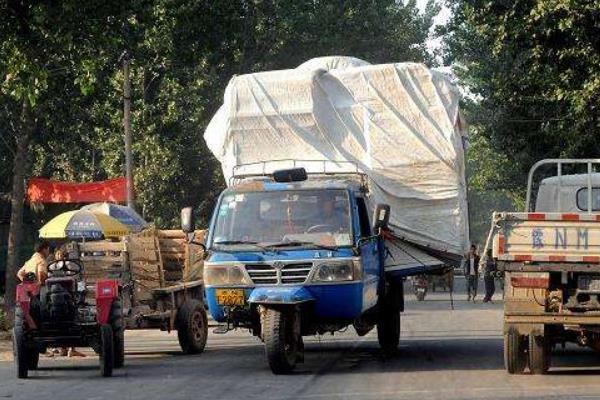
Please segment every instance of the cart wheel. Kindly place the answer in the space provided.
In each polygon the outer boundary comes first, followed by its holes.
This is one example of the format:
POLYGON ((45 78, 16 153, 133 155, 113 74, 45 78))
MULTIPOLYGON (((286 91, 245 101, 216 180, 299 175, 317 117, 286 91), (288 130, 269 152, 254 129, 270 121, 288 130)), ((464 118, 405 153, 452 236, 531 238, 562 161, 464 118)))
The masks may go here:
POLYGON ((532 374, 544 374, 548 371, 550 364, 550 359, 551 357, 548 342, 544 335, 538 331, 534 331, 529 335, 528 344, 529 368, 532 374))
POLYGON ((527 364, 527 359, 523 340, 523 336, 519 334, 518 330, 514 327, 510 326, 504 336, 504 361, 506 370, 510 374, 522 374, 527 364))
POLYGON ((27 348, 25 341, 25 333, 23 319, 21 311, 18 307, 15 313, 15 324, 13 328, 13 351, 17 374, 18 379, 25 379, 28 377, 28 373, 31 362, 31 357, 30 355, 31 349, 27 348))
POLYGON ((100 372, 103 377, 108 377, 112 376, 114 365, 114 352, 113 343, 114 337, 112 328, 109 324, 105 324, 100 326, 100 337, 101 347, 99 356, 100 362, 100 372))
POLYGON ((287 374, 293 371, 298 361, 303 361, 303 357, 299 355, 299 349, 304 346, 296 336, 294 330, 291 316, 287 313, 279 310, 271 309, 266 309, 262 317, 262 335, 265 345, 265 350, 268 362, 271 369, 274 374, 287 374))
POLYGON ((113 336, 114 360, 114 368, 122 368, 124 365, 125 356, 124 335, 124 327, 121 302, 117 300, 118 301, 113 302, 111 309, 110 321, 113 332, 113 336))
POLYGON ((203 352, 206 344, 208 333, 208 324, 206 311, 200 301, 196 300, 188 300, 180 307, 177 313, 176 325, 180 347, 185 354, 195 354, 203 352))

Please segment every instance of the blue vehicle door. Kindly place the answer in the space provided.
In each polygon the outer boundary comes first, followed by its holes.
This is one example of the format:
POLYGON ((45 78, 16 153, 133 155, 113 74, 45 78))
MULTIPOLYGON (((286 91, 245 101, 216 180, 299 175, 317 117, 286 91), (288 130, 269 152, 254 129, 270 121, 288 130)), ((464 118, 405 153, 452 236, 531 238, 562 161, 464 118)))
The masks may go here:
POLYGON ((360 246, 360 254, 362 266, 363 294, 362 310, 364 311, 376 305, 378 297, 378 287, 381 273, 380 268, 380 259, 377 238, 372 236, 372 231, 365 200, 361 197, 356 197, 359 224, 360 246))

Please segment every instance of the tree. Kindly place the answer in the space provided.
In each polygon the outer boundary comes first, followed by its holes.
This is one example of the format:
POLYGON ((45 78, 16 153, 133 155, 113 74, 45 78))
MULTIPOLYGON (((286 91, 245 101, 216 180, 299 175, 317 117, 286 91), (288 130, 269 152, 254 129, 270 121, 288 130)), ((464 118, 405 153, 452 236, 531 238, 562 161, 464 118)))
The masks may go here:
MULTIPOLYGON (((88 181, 123 175, 124 169, 122 126, 122 78, 119 57, 126 49, 132 57, 134 159, 136 200, 146 219, 161 228, 177 225, 180 206, 199 206, 201 224, 207 225, 215 198, 224 186, 218 163, 209 152, 203 140, 204 129, 222 102, 225 87, 233 75, 271 69, 293 68, 310 58, 333 54, 352 55, 373 62, 413 61, 431 62, 425 44, 436 8, 432 2, 426 14, 420 14, 413 0, 406 3, 393 0, 302 1, 286 0, 237 0, 227 1, 181 0, 85 1, 37 2, 33 0, 12 0, 0 4, 0 124, 10 128, 10 135, 2 136, 9 146, 0 145, 0 162, 13 166, 11 198, 13 202, 9 266, 7 276, 13 285, 23 201, 23 178, 33 175, 65 180, 88 181)), ((13 286, 8 286, 7 299, 13 300, 13 286)), ((41 219, 47 219, 51 213, 41 212, 41 219)))
POLYGON ((30 164, 29 151, 36 140, 47 140, 42 121, 50 116, 43 110, 67 90, 56 86, 58 80, 53 77, 65 74, 72 78, 62 82, 78 88, 84 95, 93 82, 94 66, 103 56, 88 38, 98 36, 98 43, 108 40, 106 35, 102 36, 102 31, 114 27, 114 12, 119 10, 118 2, 86 2, 84 6, 75 1, 67 1, 59 3, 43 3, 25 0, 3 2, 0 6, 0 74, 3 78, 0 88, 4 110, 3 120, 8 120, 14 146, 10 227, 8 243, 6 304, 11 309, 14 301, 15 276, 17 268, 17 250, 21 240, 24 196, 24 181, 28 174, 30 164))
POLYGON ((600 3, 596 1, 578 0, 494 0, 461 0, 447 2, 454 17, 443 31, 446 47, 446 62, 454 62, 457 75, 475 100, 467 105, 467 112, 471 123, 492 149, 493 156, 488 165, 493 165, 495 157, 503 159, 501 173, 478 180, 483 187, 497 187, 510 192, 522 202, 526 183, 527 172, 533 163, 542 158, 563 157, 596 157, 600 150, 598 135, 600 127, 600 109, 598 105, 600 94, 600 3))

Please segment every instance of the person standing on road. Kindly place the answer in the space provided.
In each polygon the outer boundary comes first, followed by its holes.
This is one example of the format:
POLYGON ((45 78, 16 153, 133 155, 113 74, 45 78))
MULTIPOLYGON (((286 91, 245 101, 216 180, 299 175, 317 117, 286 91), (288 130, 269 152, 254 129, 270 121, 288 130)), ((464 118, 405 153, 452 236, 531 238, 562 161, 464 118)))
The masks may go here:
POLYGON ((468 293, 467 301, 472 301, 474 302, 477 295, 478 283, 478 266, 480 257, 477 254, 475 245, 471 245, 469 253, 465 256, 464 270, 464 274, 466 279, 467 285, 467 295, 468 293))
POLYGON ((492 256, 492 250, 488 248, 486 255, 486 263, 484 273, 485 296, 483 300, 484 303, 490 302, 495 292, 495 276, 497 268, 496 267, 496 263, 492 256))

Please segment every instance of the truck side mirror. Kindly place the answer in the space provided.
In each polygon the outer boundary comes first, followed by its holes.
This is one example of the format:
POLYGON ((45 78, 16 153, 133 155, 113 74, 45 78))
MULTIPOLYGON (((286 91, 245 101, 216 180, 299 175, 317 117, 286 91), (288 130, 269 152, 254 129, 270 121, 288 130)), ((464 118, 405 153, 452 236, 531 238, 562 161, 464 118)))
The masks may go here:
POLYGON ((389 220, 390 214, 390 205, 380 203, 376 205, 373 218, 373 232, 376 234, 381 229, 387 228, 389 220))
POLYGON ((191 233, 195 231, 195 220, 194 216, 193 207, 186 207, 181 209, 181 228, 184 233, 191 233))

